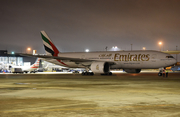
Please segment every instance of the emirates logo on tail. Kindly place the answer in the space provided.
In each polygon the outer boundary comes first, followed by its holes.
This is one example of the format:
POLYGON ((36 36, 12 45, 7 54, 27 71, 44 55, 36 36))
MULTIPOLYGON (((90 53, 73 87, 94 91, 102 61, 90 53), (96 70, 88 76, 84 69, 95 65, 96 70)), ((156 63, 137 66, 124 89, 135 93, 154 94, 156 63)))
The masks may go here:
MULTIPOLYGON (((43 40, 44 47, 47 55, 49 55, 53 56, 58 57, 59 52, 60 53, 56 47, 48 36, 45 32, 46 31, 41 31, 41 35, 43 40)), ((60 60, 58 59, 57 59, 56 60, 64 66, 69 66, 60 60)))
POLYGON ((41 35, 43 40, 43 42, 45 49, 47 55, 57 56, 59 52, 58 50, 52 42, 48 36, 45 32, 46 31, 41 31, 41 35))

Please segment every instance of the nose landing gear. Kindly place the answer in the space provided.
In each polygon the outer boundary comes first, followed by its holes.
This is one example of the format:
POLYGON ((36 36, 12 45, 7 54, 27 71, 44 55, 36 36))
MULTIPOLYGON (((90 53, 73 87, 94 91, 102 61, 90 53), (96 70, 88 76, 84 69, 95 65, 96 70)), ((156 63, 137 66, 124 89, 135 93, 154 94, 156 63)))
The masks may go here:
POLYGON ((163 67, 165 68, 159 68, 159 71, 158 76, 163 76, 161 75, 165 74, 165 69, 167 68, 163 67))
POLYGON ((158 76, 162 76, 162 73, 160 72, 159 71, 158 76))

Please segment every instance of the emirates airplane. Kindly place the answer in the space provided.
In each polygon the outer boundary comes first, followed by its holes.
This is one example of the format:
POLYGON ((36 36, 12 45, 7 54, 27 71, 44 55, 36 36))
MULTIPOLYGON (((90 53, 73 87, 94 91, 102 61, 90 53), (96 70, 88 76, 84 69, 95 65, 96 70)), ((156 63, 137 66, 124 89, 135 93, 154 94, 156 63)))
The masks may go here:
POLYGON ((169 54, 158 51, 149 50, 131 51, 112 51, 92 52, 75 52, 61 53, 56 47, 52 41, 45 32, 46 31, 41 31, 41 34, 44 46, 46 53, 46 55, 26 55, 29 56, 35 56, 41 58, 42 58, 46 61, 62 66, 72 68, 85 68, 87 72, 83 72, 82 75, 92 75, 98 73, 100 74, 111 75, 110 69, 123 69, 125 72, 130 73, 138 73, 143 69, 154 69, 167 67, 175 64, 176 62, 175 58, 169 54), (93 72, 88 72, 91 71, 93 72))

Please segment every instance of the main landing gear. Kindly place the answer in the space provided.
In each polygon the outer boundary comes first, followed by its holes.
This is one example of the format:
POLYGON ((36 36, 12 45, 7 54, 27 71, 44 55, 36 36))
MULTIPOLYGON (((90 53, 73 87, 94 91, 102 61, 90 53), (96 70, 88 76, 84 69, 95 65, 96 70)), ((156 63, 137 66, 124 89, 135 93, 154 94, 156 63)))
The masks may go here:
POLYGON ((111 76, 112 74, 112 72, 107 73, 101 74, 102 75, 107 75, 111 76))
MULTIPOLYGON (((89 76, 87 75, 91 76, 89 75, 93 76, 95 74, 93 72, 89 72, 85 71, 86 72, 82 72, 83 77, 84 75, 89 76)), ((102 75, 107 75, 111 76, 112 74, 112 72, 107 73, 101 74, 102 75)))
POLYGON ((91 75, 91 76, 95 74, 93 72, 89 72, 85 71, 86 72, 82 72, 82 75, 91 75))

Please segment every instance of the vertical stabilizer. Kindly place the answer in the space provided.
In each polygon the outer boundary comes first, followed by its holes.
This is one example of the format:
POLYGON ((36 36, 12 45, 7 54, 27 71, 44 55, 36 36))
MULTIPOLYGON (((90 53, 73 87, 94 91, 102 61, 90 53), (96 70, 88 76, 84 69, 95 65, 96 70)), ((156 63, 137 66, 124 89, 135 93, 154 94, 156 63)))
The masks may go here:
POLYGON ((40 59, 39 57, 33 65, 32 64, 30 68, 39 68, 40 59))
POLYGON ((41 31, 41 35, 43 40, 44 47, 47 55, 57 56, 58 54, 59 53, 60 53, 56 47, 48 36, 45 31, 41 31))

